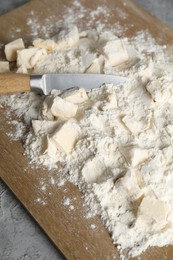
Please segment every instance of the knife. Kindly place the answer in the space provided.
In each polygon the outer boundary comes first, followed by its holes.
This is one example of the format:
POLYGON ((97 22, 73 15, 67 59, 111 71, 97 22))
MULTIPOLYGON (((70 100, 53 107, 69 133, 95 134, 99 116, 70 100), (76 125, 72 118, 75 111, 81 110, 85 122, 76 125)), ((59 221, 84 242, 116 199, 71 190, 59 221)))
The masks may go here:
POLYGON ((102 85, 111 83, 115 85, 127 82, 127 78, 125 77, 113 75, 101 74, 50 74, 38 75, 16 74, 10 73, 8 74, 0 74, 0 94, 5 94, 25 92, 34 90, 42 93, 46 95, 50 94, 53 89, 63 90, 62 91, 75 87, 79 87, 83 88, 87 91, 98 88, 102 85))

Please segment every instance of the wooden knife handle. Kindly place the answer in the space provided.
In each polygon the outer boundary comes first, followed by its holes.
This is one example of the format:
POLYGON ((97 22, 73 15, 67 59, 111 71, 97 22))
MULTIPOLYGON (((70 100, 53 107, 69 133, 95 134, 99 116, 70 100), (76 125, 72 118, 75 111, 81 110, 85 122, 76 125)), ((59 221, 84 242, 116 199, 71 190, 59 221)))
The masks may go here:
POLYGON ((17 93, 30 91, 30 76, 26 74, 8 73, 10 74, 0 74, 0 95, 3 94, 17 93))

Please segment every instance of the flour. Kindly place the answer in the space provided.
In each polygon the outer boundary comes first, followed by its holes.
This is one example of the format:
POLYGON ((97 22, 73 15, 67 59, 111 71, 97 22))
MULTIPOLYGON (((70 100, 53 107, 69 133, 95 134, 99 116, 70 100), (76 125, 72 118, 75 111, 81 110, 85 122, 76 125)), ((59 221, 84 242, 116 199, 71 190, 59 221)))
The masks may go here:
MULTIPOLYGON (((131 39, 119 38, 115 30, 109 30, 102 26, 94 30, 88 30, 84 31, 72 25, 68 26, 65 25, 59 33, 50 39, 35 39, 32 48, 43 48, 45 55, 38 59, 30 71, 34 73, 62 72, 101 73, 126 76, 131 80, 117 86, 110 84, 104 85, 97 89, 86 93, 84 89, 71 90, 64 93, 54 90, 49 96, 45 97, 35 93, 15 95, 1 99, 1 104, 7 103, 19 118, 24 117, 23 127, 31 129, 25 135, 25 154, 29 156, 32 163, 46 166, 53 169, 57 169, 60 162, 68 180, 77 185, 83 194, 85 202, 91 209, 85 216, 90 219, 94 214, 99 214, 104 225, 111 234, 113 242, 118 245, 119 251, 128 250, 129 255, 137 256, 150 246, 163 246, 173 243, 172 237, 173 225, 172 185, 173 181, 172 172, 173 164, 172 147, 173 125, 173 92, 172 87, 173 73, 173 63, 169 56, 169 49, 165 46, 158 46, 148 33, 141 32, 131 39)), ((105 16, 110 11, 99 8, 91 14, 93 19, 101 13, 105 16)), ((57 181, 51 176, 50 181, 51 185, 64 186, 65 179, 57 181)), ((71 210, 75 209, 68 197, 64 199, 63 204, 71 210)), ((81 9, 80 18, 86 11, 74 0, 75 8, 81 9)), ((69 9, 66 14, 69 18, 74 17, 74 10, 69 9)), ((46 192, 46 184, 41 182, 40 187, 41 192, 46 192)), ((28 26, 33 26, 33 21, 28 20, 28 26)), ((18 137, 23 139, 23 133, 23 129, 18 137)), ((96 231, 96 226, 92 224, 91 229, 96 231)), ((37 202, 45 204, 39 197, 37 202)), ((38 24, 36 31, 40 29, 38 24)))
MULTIPOLYGON (((62 26, 65 21, 66 26, 70 26, 72 24, 80 25, 80 29, 86 29, 90 30, 92 28, 96 28, 100 30, 106 29, 107 25, 110 27, 109 17, 111 19, 112 14, 117 16, 124 20, 127 18, 127 14, 123 13, 125 12, 119 8, 115 7, 115 8, 111 10, 107 7, 106 7, 104 3, 99 3, 99 5, 94 8, 90 7, 90 8, 85 6, 77 0, 73 0, 70 6, 64 3, 64 7, 61 16, 62 18, 57 20, 57 16, 53 15, 50 12, 45 18, 41 18, 42 22, 39 21, 39 16, 36 12, 31 10, 27 18, 28 33, 31 37, 35 38, 41 35, 46 39, 52 37, 62 26), (100 23, 100 16, 102 21, 100 23)), ((111 29, 112 31, 116 32, 116 35, 121 36, 127 29, 125 25, 122 26, 119 22, 112 24, 111 29)), ((10 33, 13 34, 13 38, 20 29, 16 28, 10 33)), ((124 7, 127 3, 123 3, 124 7)), ((49 8, 47 11, 49 12, 49 8)))
POLYGON ((72 204, 71 200, 69 198, 65 198, 63 204, 64 206, 69 207, 67 208, 71 211, 75 209, 75 208, 72 204))
POLYGON ((95 230, 97 228, 95 224, 91 224, 91 226, 90 226, 92 230, 95 230))
POLYGON ((14 126, 15 130, 14 129, 10 131, 12 132, 8 133, 7 133, 10 138, 14 140, 18 140, 22 138, 24 135, 26 130, 26 126, 22 123, 24 122, 20 122, 16 120, 11 120, 9 124, 13 126, 14 126))

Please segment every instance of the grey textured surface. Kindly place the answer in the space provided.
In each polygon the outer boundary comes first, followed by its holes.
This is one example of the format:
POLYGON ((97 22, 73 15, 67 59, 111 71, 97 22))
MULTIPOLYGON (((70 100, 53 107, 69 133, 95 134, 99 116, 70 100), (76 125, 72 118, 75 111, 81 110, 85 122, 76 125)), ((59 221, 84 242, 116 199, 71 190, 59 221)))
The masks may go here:
POLYGON ((171 0, 134 0, 135 2, 139 4, 146 10, 150 12, 150 13, 158 18, 164 23, 168 26, 172 28, 173 28, 173 1, 171 0))
POLYGON ((0 182, 0 260, 60 260, 64 259, 59 253, 55 246, 51 243, 47 237, 18 201, 2 182, 0 182))
POLYGON ((18 8, 17 7, 30 1, 31 0, 0 0, 0 15, 4 14, 9 11, 13 10, 14 8, 18 8))
MULTIPOLYGON (((2 182, 0 182, 0 260, 59 260, 64 259, 42 231, 25 210, 19 202, 2 182)), ((173 0, 136 0, 136 2, 140 4, 147 10, 157 17, 173 29, 173 17, 172 13, 173 7, 173 0)), ((28 1, 24 0, 0 0, 0 15, 28 1)))

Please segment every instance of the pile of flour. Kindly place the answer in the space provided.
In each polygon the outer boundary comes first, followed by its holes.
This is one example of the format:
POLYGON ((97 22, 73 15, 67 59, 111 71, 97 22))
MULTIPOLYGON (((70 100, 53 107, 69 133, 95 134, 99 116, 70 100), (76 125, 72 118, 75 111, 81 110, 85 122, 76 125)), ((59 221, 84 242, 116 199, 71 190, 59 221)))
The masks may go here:
POLYGON ((6 103, 20 117, 24 117, 24 125, 31 128, 25 137, 21 134, 20 138, 25 139, 25 152, 34 164, 46 165, 50 168, 56 168, 60 162, 68 173, 67 179, 77 185, 82 192, 86 203, 94 213, 100 215, 104 225, 111 234, 113 242, 119 245, 119 250, 127 249, 130 255, 134 256, 138 255, 150 246, 162 246, 173 243, 172 233, 173 229, 173 205, 172 200, 173 192, 172 188, 173 178, 173 146, 172 142, 173 130, 173 92, 172 88, 173 76, 173 64, 169 58, 168 49, 164 46, 157 45, 151 37, 145 33, 141 33, 132 39, 118 38, 114 32, 102 28, 88 31, 81 31, 75 26, 62 28, 58 35, 48 39, 35 39, 32 46, 23 50, 19 50, 17 54, 17 72, 27 73, 70 72, 114 74, 129 77, 126 83, 115 86, 111 84, 104 85, 87 93, 83 88, 62 92, 54 89, 47 98, 36 93, 14 95, 1 98, 1 104, 6 103))

